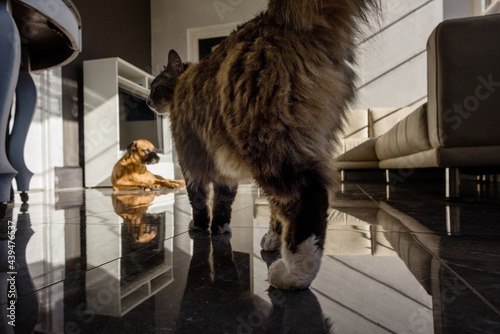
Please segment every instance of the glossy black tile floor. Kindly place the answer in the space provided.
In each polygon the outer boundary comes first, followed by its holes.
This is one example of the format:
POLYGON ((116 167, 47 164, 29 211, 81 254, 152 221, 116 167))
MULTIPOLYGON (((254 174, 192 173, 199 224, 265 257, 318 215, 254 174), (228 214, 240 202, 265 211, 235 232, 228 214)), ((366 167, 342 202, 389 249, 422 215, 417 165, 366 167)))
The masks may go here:
POLYGON ((267 265, 279 255, 260 251, 260 239, 266 231, 269 214, 266 200, 250 185, 241 186, 233 208, 232 234, 212 235, 187 231, 191 212, 185 191, 174 193, 113 196, 111 189, 30 193, 29 206, 10 203, 2 220, 0 235, 1 256, 0 261, 0 333, 340 333, 500 333, 500 188, 498 184, 483 185, 468 181, 463 184, 464 195, 461 202, 445 203, 442 180, 403 183, 391 191, 388 200, 385 183, 376 182, 351 182, 343 184, 331 206, 325 253, 319 275, 307 291, 287 293, 270 288, 266 281, 267 265), (9 256, 9 220, 18 226, 10 247, 15 264, 9 256))

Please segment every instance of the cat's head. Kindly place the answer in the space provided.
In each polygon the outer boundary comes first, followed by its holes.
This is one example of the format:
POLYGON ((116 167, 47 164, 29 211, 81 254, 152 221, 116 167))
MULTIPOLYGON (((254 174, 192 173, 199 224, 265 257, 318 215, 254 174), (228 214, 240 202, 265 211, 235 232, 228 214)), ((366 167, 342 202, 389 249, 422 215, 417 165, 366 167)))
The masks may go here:
POLYGON ((151 82, 150 94, 147 100, 147 105, 154 111, 160 114, 163 114, 168 112, 173 98, 174 92, 178 77, 185 71, 185 67, 181 60, 180 56, 173 50, 170 50, 168 57, 168 64, 160 74, 151 82))

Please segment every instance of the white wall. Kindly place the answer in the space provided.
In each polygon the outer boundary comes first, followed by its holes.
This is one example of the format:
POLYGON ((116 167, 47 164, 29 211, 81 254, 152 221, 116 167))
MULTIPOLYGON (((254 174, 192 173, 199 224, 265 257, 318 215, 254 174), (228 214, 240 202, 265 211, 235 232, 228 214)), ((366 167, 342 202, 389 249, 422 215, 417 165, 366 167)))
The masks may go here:
POLYGON ((201 27, 212 26, 230 23, 242 23, 251 19, 259 12, 266 9, 267 4, 267 0, 174 0, 167 1, 161 0, 151 0, 152 42, 152 63, 153 69, 152 74, 157 75, 162 69, 166 62, 167 55, 170 49, 175 49, 184 61, 187 59, 187 29, 201 27))
MULTIPOLYGON (((384 0, 384 19, 367 30, 367 39, 360 43, 360 64, 357 69, 360 74, 358 108, 379 107, 397 107, 422 103, 426 97, 426 58, 425 49, 427 39, 435 26, 443 20, 445 9, 455 16, 466 11, 465 3, 472 5, 473 0, 461 0, 461 8, 456 8, 447 0, 384 0)), ((157 75, 165 64, 169 49, 176 49, 184 61, 188 59, 187 30, 193 28, 213 26, 230 23, 248 21, 267 6, 267 0, 250 1, 238 0, 151 0, 152 24, 152 53, 153 75, 157 75)))
POLYGON ((357 108, 362 109, 373 107, 397 108, 412 105, 419 105, 426 101, 427 93, 427 62, 426 45, 428 38, 436 26, 443 20, 476 15, 481 0, 387 0, 383 2, 384 6, 382 22, 368 34, 369 37, 360 44, 358 72, 360 76, 357 108))
POLYGON ((478 7, 480 10, 481 0, 443 0, 444 16, 445 20, 449 19, 467 17, 475 14, 479 14, 478 7))
POLYGON ((415 0, 409 1, 389 0, 384 3, 384 17, 379 27, 365 41, 360 44, 358 72, 360 76, 359 80, 358 103, 357 108, 362 109, 373 107, 396 108, 411 105, 420 104, 426 100, 427 90, 427 73, 426 42, 433 29, 443 19, 443 9, 442 0, 415 0))
MULTIPOLYGON (((60 167, 64 166, 63 148, 63 129, 62 106, 62 89, 61 68, 52 70, 44 71, 32 75, 37 89, 37 102, 34 117, 29 130, 26 141, 24 154, 26 165, 30 171, 34 173, 30 183, 30 190, 51 189, 55 189, 55 167, 60 167)), ((14 181, 14 188, 16 184, 14 181)))

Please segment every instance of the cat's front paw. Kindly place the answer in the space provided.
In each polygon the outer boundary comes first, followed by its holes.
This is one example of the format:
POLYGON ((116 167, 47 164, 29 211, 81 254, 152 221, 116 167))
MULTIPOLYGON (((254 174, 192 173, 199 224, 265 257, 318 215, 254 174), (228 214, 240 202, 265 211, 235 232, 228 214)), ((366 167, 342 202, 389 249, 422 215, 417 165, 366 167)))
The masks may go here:
POLYGON ((298 246, 295 252, 288 250, 284 244, 282 248, 282 258, 273 263, 269 268, 268 277, 270 284, 276 288, 283 290, 287 290, 291 291, 307 289, 315 278, 319 270, 322 254, 322 250, 317 243, 318 239, 314 236, 312 236, 298 246))
POLYGON ((264 251, 276 251, 280 250, 281 244, 281 235, 276 232, 270 230, 262 237, 261 242, 261 246, 264 251))
POLYGON ((222 226, 218 225, 212 225, 211 229, 213 234, 219 234, 230 233, 232 230, 229 223, 227 223, 222 226))
POLYGON ((275 262, 269 267, 268 278, 271 285, 276 288, 281 290, 292 291, 303 290, 308 288, 314 278, 307 274, 294 272, 289 269, 283 259, 280 259, 275 262))

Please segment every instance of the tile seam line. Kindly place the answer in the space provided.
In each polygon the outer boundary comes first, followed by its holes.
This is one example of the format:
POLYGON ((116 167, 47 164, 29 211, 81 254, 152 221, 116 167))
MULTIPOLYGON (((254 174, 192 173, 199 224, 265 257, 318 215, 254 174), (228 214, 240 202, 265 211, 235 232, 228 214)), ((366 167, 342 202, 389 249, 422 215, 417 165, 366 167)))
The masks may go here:
MULTIPOLYGON (((435 258, 447 269, 454 275, 468 288, 493 311, 500 316, 500 311, 470 284, 454 270, 442 259, 435 254, 419 240, 417 239, 415 234, 413 231, 409 231, 412 239, 416 242, 435 258)), ((359 185, 357 185, 359 189, 373 201, 376 203, 380 210, 384 210, 380 206, 378 202, 377 202, 359 185)))
POLYGON ((358 184, 355 185, 370 199, 370 200, 376 204, 378 208, 382 210, 382 209, 377 201, 370 195, 358 184))
POLYGON ((371 319, 367 316, 363 314, 362 314, 337 300, 333 299, 332 297, 325 294, 321 291, 313 287, 308 288, 325 298, 335 303, 355 314, 359 317, 364 319, 373 324, 383 329, 387 332, 396 334, 397 333, 393 331, 382 324, 371 319))
POLYGON ((421 241, 417 239, 415 234, 412 231, 410 234, 413 240, 419 244, 422 247, 430 254, 442 265, 448 270, 456 277, 468 288, 482 301, 495 313, 500 316, 500 310, 494 306, 491 302, 478 291, 460 275, 453 269, 442 259, 433 252, 425 245, 421 241))
MULTIPOLYGON (((37 289, 32 292, 25 295, 21 295, 22 297, 30 295, 34 293, 37 293, 53 286, 61 283, 71 277, 72 276, 68 277, 65 277, 62 279, 45 286, 37 289)), ((88 270, 85 270, 85 274, 86 273, 92 270, 99 268, 115 261, 119 260, 122 257, 117 258, 109 261, 102 264, 98 266, 96 266, 88 270)), ((188 233, 188 231, 187 231, 175 235, 169 238, 164 239, 164 241, 170 240, 174 238, 175 237, 188 233)))
POLYGON ((431 310, 431 308, 409 295, 393 286, 390 285, 375 277, 371 276, 348 264, 340 260, 335 257, 330 255, 329 258, 330 258, 341 264, 346 267, 382 285, 389 289, 393 290, 401 295, 426 309, 431 310))

